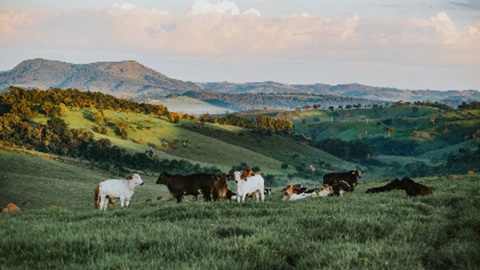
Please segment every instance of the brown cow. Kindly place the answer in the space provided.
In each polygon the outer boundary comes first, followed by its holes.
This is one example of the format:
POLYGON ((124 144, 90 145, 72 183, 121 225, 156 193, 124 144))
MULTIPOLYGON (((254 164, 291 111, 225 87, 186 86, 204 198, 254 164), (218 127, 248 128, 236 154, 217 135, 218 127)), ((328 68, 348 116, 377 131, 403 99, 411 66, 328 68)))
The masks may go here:
POLYGON ((393 180, 389 183, 381 187, 371 188, 366 191, 366 193, 371 193, 384 192, 394 190, 405 190, 406 194, 410 196, 424 196, 428 194, 433 194, 433 191, 429 188, 422 184, 414 182, 413 180, 408 177, 404 177, 402 180, 396 179, 393 180))
POLYGON ((356 168, 358 169, 352 171, 340 173, 328 173, 324 175, 323 180, 323 184, 327 184, 333 187, 337 186, 340 182, 342 180, 344 180, 347 184, 351 186, 350 192, 351 191, 353 191, 356 186, 358 181, 361 177, 367 173, 367 172, 360 169, 361 168, 356 168))
POLYGON ((433 194, 432 190, 426 186, 422 184, 414 182, 413 180, 408 177, 404 177, 401 181, 402 182, 402 186, 405 190, 408 196, 415 196, 419 195, 420 196, 424 196, 428 194, 433 194))
POLYGON ((180 203, 184 195, 193 195, 193 201, 197 201, 197 195, 202 194, 205 201, 211 201, 211 195, 216 193, 217 200, 221 196, 227 197, 226 191, 223 191, 222 184, 226 185, 226 176, 225 174, 225 178, 221 177, 220 178, 225 180, 218 180, 218 176, 211 174, 202 173, 183 176, 178 174, 174 175, 169 174, 165 172, 159 176, 156 184, 162 184, 166 185, 169 190, 171 196, 177 199, 177 203, 180 203), (218 187, 222 191, 220 192, 216 191, 218 187), (214 185, 215 181, 217 183, 214 185), (222 193, 225 192, 225 195, 222 193))
POLYGON ((383 186, 368 189, 366 192, 367 193, 373 193, 384 192, 394 190, 403 189, 401 185, 401 181, 400 180, 396 178, 387 184, 383 186))
POLYGON ((288 185, 280 191, 284 192, 284 195, 283 200, 290 200, 290 197, 294 194, 299 194, 304 193, 307 189, 307 188, 299 184, 294 184, 296 185, 288 185))
POLYGON ((224 173, 221 174, 216 176, 215 177, 212 184, 212 195, 215 202, 221 198, 224 199, 228 199, 228 194, 227 175, 224 173))

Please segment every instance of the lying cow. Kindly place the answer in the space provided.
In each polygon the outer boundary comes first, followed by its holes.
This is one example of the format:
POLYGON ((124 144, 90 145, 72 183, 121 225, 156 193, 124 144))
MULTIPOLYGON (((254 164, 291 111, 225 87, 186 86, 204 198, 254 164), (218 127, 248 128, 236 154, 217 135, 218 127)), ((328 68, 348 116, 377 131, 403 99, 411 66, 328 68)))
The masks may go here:
POLYGON ((405 190, 406 194, 410 196, 424 196, 428 194, 433 194, 432 190, 426 186, 422 184, 414 182, 413 180, 408 177, 404 177, 402 180, 396 179, 393 180, 389 183, 383 186, 368 189, 365 193, 372 193, 385 192, 393 190, 405 190))
POLYGON ((344 180, 340 180, 338 184, 332 187, 333 191, 332 195, 343 196, 344 191, 345 192, 348 192, 353 191, 354 188, 345 181, 344 180))
POLYGON ((401 181, 402 182, 402 186, 405 190, 408 196, 424 196, 428 194, 433 194, 432 190, 426 186, 422 184, 414 182, 413 180, 408 177, 404 177, 401 181))
POLYGON ((350 184, 351 190, 352 192, 357 185, 358 181, 362 176, 366 174, 366 171, 364 171, 359 168, 356 168, 358 169, 352 171, 340 173, 328 173, 324 175, 323 180, 323 184, 327 184, 333 187, 334 187, 339 184, 341 180, 345 181, 349 186, 350 184))
POLYGON ((307 190, 306 187, 299 185, 301 184, 296 184, 294 185, 288 185, 280 191, 284 192, 284 195, 283 200, 287 201, 288 199, 289 201, 292 196, 292 195, 296 195, 293 197, 301 197, 299 196, 295 196, 303 193, 307 190))
POLYGON ((393 190, 403 189, 401 186, 401 182, 399 179, 395 179, 383 186, 368 189, 366 192, 367 193, 372 193, 385 192, 393 190))
POLYGON ((310 197, 324 197, 331 196, 334 192, 333 188, 330 186, 326 184, 325 184, 320 187, 316 189, 312 189, 308 190, 307 191, 305 187, 298 185, 288 185, 283 189, 281 190, 285 193, 283 200, 290 201, 298 200, 310 197))
POLYGON ((237 201, 240 203, 245 201, 245 197, 250 193, 256 193, 256 199, 259 200, 259 196, 262 202, 265 198, 264 189, 264 178, 260 175, 256 175, 242 179, 240 171, 235 171, 234 176, 237 187, 237 201))
POLYGON ((128 206, 132 197, 134 193, 135 188, 139 185, 143 185, 143 181, 139 174, 134 174, 123 179, 111 179, 103 181, 99 184, 100 210, 107 210, 108 204, 107 197, 114 199, 120 199, 121 207, 128 206))
POLYGON ((197 195, 202 194, 205 201, 211 201, 211 195, 214 194, 214 199, 227 198, 228 194, 224 187, 226 187, 226 175, 217 176, 213 174, 202 173, 183 176, 178 174, 172 175, 165 172, 158 177, 156 184, 162 184, 166 185, 172 197, 177 199, 177 203, 181 202, 184 195, 193 195, 193 201, 197 201, 197 195), (217 191, 221 189, 221 193, 217 191))

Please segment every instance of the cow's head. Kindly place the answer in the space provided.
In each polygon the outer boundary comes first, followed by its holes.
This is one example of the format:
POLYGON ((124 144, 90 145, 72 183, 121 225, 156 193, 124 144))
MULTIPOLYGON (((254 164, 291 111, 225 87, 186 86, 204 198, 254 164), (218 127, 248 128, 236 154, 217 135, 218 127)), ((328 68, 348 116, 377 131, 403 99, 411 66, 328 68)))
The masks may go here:
POLYGON ((242 178, 240 179, 244 179, 248 177, 254 176, 253 170, 249 169, 244 169, 240 177, 242 178))
POLYGON ((352 174, 355 174, 357 178, 358 179, 359 179, 368 172, 363 170, 358 167, 357 167, 355 171, 352 172, 352 174))
POLYGON ((212 184, 214 192, 216 192, 217 193, 219 198, 226 198, 227 194, 228 187, 227 182, 227 175, 224 173, 222 173, 222 174, 214 176, 212 176, 212 180, 213 180, 212 184))
POLYGON ((162 173, 161 173, 156 182, 156 184, 163 184, 167 185, 168 183, 168 181, 170 174, 169 174, 165 172, 164 172, 162 173))
POLYGON ((238 181, 242 180, 241 176, 241 172, 239 171, 234 171, 233 175, 234 175, 235 182, 238 184, 238 181))
POLYGON ((135 186, 142 185, 145 183, 143 181, 139 174, 135 173, 134 174, 126 177, 126 181, 127 180, 135 186))

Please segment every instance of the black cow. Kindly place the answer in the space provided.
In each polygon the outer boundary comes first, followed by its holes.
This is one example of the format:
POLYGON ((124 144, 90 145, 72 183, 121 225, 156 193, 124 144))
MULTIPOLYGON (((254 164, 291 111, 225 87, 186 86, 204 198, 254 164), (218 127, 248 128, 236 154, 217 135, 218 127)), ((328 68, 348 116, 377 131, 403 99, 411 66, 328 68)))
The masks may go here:
POLYGON ((327 184, 333 187, 337 186, 342 180, 346 182, 351 187, 349 191, 353 191, 359 179, 365 174, 366 174, 366 171, 364 171, 359 168, 356 168, 358 169, 352 171, 339 173, 328 173, 324 175, 323 180, 323 184, 327 184))
POLYGON ((401 180, 403 189, 406 191, 407 195, 412 196, 416 196, 418 195, 423 196, 429 194, 433 194, 433 192, 431 189, 424 185, 413 181, 413 180, 408 177, 405 177, 401 180))
POLYGON ((404 177, 402 180, 396 179, 393 180, 389 183, 381 187, 371 188, 366 191, 366 193, 371 193, 384 192, 394 190, 405 190, 406 194, 410 196, 418 196, 416 195, 423 196, 429 194, 433 194, 433 191, 429 188, 422 184, 418 183, 414 181, 408 177, 404 177))
POLYGON ((387 184, 383 186, 367 189, 366 193, 374 193, 391 191, 392 190, 403 189, 400 180, 396 178, 387 184))
MULTIPOLYGON (((184 176, 180 175, 172 175, 165 172, 158 177, 156 184, 162 184, 166 185, 170 193, 173 197, 177 199, 177 203, 180 203, 184 195, 193 195, 193 200, 196 201, 198 194, 202 194, 205 201, 211 201, 211 194, 217 192, 218 186, 218 177, 213 174, 208 174, 204 173, 188 175, 184 176)), ((226 181, 220 181, 223 182, 226 186, 226 181)), ((220 196, 217 194, 216 199, 220 196)))

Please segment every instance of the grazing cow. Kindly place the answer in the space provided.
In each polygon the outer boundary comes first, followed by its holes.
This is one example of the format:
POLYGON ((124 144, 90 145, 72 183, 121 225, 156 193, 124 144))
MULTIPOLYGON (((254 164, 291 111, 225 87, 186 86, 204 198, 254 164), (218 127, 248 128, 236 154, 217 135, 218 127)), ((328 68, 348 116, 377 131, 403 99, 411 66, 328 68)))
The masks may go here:
POLYGON ((389 183, 381 187, 371 188, 366 191, 366 193, 371 193, 384 192, 394 190, 405 190, 406 194, 410 196, 418 196, 416 195, 424 196, 428 194, 433 194, 433 191, 429 188, 422 184, 414 182, 413 180, 408 177, 404 177, 402 180, 394 179, 389 183))
POLYGON ((158 177, 156 184, 162 184, 166 185, 172 197, 177 199, 177 203, 181 202, 184 195, 193 195, 193 201, 197 201, 197 195, 202 194, 205 201, 211 201, 211 195, 214 194, 214 199, 226 198, 228 190, 225 190, 226 185, 226 175, 222 174, 218 176, 211 174, 202 173, 183 176, 178 174, 172 175, 165 172, 158 177))
POLYGON ((324 175, 323 180, 323 184, 327 184, 333 187, 339 184, 340 181, 343 180, 349 185, 351 186, 351 190, 349 191, 353 191, 357 184, 359 178, 360 179, 365 173, 366 175, 366 171, 364 171, 359 168, 356 168, 358 169, 352 171, 340 173, 329 173, 324 175))
POLYGON ((265 194, 264 193, 264 178, 260 175, 256 175, 243 179, 241 177, 241 171, 235 171, 234 174, 235 181, 237 185, 237 200, 239 203, 244 202, 247 194, 252 193, 256 193, 256 199, 259 200, 259 196, 258 191, 260 194, 261 201, 264 201, 265 194))
MULTIPOLYGON (((94 208, 98 209, 100 205, 100 195, 99 197, 100 189, 98 185, 94 190, 94 208)), ((107 197, 110 205, 111 203, 112 207, 115 205, 115 199, 112 198, 108 196, 107 197)))
POLYGON ((130 200, 134 193, 135 188, 139 185, 143 185, 143 181, 139 174, 134 174, 123 179, 112 179, 106 180, 100 183, 99 186, 100 206, 100 210, 106 210, 108 206, 107 196, 110 198, 120 198, 121 207, 127 206, 128 207, 130 200))

